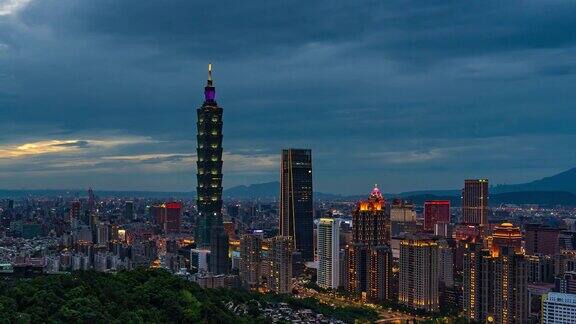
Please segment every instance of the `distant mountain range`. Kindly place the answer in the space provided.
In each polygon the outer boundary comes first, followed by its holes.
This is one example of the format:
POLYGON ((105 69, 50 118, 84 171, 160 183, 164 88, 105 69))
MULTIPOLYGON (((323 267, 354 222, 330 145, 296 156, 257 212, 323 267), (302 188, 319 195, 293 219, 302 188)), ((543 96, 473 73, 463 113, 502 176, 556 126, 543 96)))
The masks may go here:
POLYGON ((525 191, 565 191, 576 195, 576 168, 573 168, 555 175, 530 182, 522 184, 508 185, 501 185, 491 188, 491 192, 497 193, 501 193, 525 191))
MULTIPOLYGON (((576 206, 576 167, 552 176, 526 183, 509 185, 499 185, 490 188, 491 198, 491 204, 495 205, 503 203, 524 204, 561 205, 576 206)), ((226 199, 251 199, 274 200, 278 198, 280 185, 278 181, 256 184, 235 186, 224 190, 223 194, 226 199)), ((453 190, 424 190, 384 194, 389 198, 398 197, 411 200, 418 204, 429 199, 443 199, 450 200, 454 206, 460 206, 461 189, 453 190)), ((169 192, 147 191, 103 191, 97 190, 97 195, 104 196, 158 198, 191 199, 196 196, 196 192, 169 192)), ((34 196, 85 196, 85 190, 0 190, 0 198, 34 196)), ((347 200, 354 201, 364 198, 367 194, 353 195, 341 195, 328 193, 314 192, 314 198, 320 200, 347 200)))

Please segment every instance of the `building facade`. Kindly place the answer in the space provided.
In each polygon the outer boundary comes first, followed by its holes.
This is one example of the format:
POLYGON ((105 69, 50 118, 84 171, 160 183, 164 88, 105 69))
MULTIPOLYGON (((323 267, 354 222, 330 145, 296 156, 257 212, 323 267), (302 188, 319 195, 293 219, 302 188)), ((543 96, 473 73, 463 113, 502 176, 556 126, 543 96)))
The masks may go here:
POLYGON ((411 223, 416 221, 417 212, 414 209, 414 204, 408 201, 400 199, 394 199, 390 207, 390 218, 391 222, 398 222, 402 223, 409 222, 411 223))
POLYGON ((179 202, 169 202, 164 205, 165 209, 165 213, 166 217, 165 216, 164 230, 166 234, 178 234, 180 231, 182 212, 182 204, 179 202))
POLYGON ((414 239, 407 239, 400 242, 399 281, 399 302, 412 308, 435 312, 439 310, 438 264, 438 245, 434 240, 416 238, 414 239))
POLYGON ((531 255, 541 254, 548 255, 554 255, 559 252, 559 236, 560 232, 559 229, 553 228, 540 224, 527 224, 525 227, 525 250, 526 254, 531 255))
POLYGON ((346 255, 347 271, 345 287, 349 292, 359 294, 364 293, 372 300, 379 301, 391 298, 391 290, 390 279, 392 275, 392 252, 390 246, 390 219, 389 208, 379 189, 375 187, 367 200, 359 202, 353 214, 352 225, 352 243, 346 247, 346 255))
POLYGON ((467 224, 487 226, 488 222, 488 179, 467 179, 462 193, 462 211, 463 223, 467 224))
POLYGON ((262 276, 261 272, 262 264, 262 235, 260 234, 251 233, 242 235, 240 242, 240 261, 239 272, 240 278, 244 284, 250 287, 257 287, 260 285, 262 276))
POLYGON ((483 323, 487 322, 502 323, 528 323, 528 293, 527 289, 528 275, 528 268, 525 256, 515 250, 513 246, 502 246, 497 255, 492 253, 489 249, 484 249, 481 243, 471 244, 464 255, 463 282, 463 307, 465 316, 470 320, 483 323))
POLYGON ((269 248, 269 265, 268 288, 272 291, 279 293, 290 293, 292 289, 292 265, 293 241, 291 237, 285 236, 277 236, 270 239, 269 248))
POLYGON ((424 202, 424 229, 430 231, 434 230, 436 224, 450 224, 450 200, 429 200, 424 202))
POLYGON ((294 250, 300 252, 304 261, 313 261, 314 256, 313 235, 313 202, 312 169, 312 157, 311 150, 307 149, 284 149, 282 152, 281 163, 280 214, 280 235, 290 237, 294 240, 294 250))
POLYGON ((199 215, 196 230, 196 243, 198 247, 210 247, 211 253, 210 271, 215 274, 227 273, 230 269, 230 262, 228 254, 228 238, 224 230, 222 215, 222 168, 223 164, 222 157, 223 150, 222 146, 223 136, 222 130, 223 126, 223 109, 219 107, 215 99, 216 90, 213 85, 211 65, 208 65, 208 78, 204 93, 205 99, 201 107, 197 109, 197 206, 199 215))
POLYGON ((205 99, 201 107, 197 109, 197 204, 199 216, 196 232, 196 242, 199 247, 206 247, 210 246, 212 234, 212 226, 217 225, 222 222, 222 164, 223 166, 222 155, 223 150, 222 146, 223 136, 222 132, 223 124, 223 109, 219 107, 215 99, 216 93, 212 78, 211 65, 209 65, 208 78, 207 84, 204 91, 205 99))
POLYGON ((500 252, 503 247, 507 247, 511 248, 514 252, 519 253, 522 251, 522 233, 519 227, 513 225, 512 223, 504 222, 494 227, 492 235, 491 250, 491 254, 495 257, 499 256, 500 252))
POLYGON ((318 260, 317 283, 320 287, 336 289, 340 286, 340 275, 339 271, 340 265, 340 219, 324 218, 320 218, 317 228, 317 246, 318 260))
POLYGON ((541 323, 545 324, 568 323, 574 323, 576 319, 576 295, 552 292, 543 296, 542 303, 542 316, 541 323))

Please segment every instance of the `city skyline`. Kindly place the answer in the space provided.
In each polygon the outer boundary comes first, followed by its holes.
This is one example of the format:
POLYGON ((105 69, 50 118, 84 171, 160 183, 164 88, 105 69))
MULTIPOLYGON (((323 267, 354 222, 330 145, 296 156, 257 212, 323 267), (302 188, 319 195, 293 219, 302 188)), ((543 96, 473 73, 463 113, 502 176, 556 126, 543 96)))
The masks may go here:
POLYGON ((194 108, 199 99, 206 62, 215 62, 227 117, 223 132, 228 138, 224 154, 226 180, 223 187, 277 180, 278 154, 283 147, 308 147, 314 152, 316 190, 345 194, 358 193, 375 181, 387 192, 427 189, 458 189, 465 178, 489 178, 492 183, 519 183, 563 171, 576 165, 576 156, 571 148, 576 135, 569 121, 574 117, 570 87, 576 76, 570 53, 575 44, 572 2, 525 3, 518 12, 513 3, 445 4, 422 3, 408 7, 400 3, 348 7, 346 3, 336 3, 329 15, 322 10, 326 4, 295 6, 293 13, 303 24, 286 22, 281 4, 259 6, 230 4, 230 10, 213 5, 144 3, 132 10, 134 3, 50 1, 0 2, 0 105, 4 108, 0 122, 0 176, 3 188, 87 188, 133 190, 192 191, 195 168, 194 108), (256 31, 251 23, 234 13, 259 12, 259 24, 267 27, 256 31), (220 26, 216 21, 232 21, 234 28, 220 26), (173 23, 153 19, 158 16, 171 16, 173 23), (122 21, 146 21, 146 25, 126 24, 122 21))
POLYGON ((7 322, 93 323, 442 323, 553 324, 568 322, 576 312, 576 132, 573 126, 576 70, 572 57, 576 44, 576 2, 566 0, 468 3, 459 1, 345 1, 238 3, 141 0, 0 0, 0 313, 7 322))

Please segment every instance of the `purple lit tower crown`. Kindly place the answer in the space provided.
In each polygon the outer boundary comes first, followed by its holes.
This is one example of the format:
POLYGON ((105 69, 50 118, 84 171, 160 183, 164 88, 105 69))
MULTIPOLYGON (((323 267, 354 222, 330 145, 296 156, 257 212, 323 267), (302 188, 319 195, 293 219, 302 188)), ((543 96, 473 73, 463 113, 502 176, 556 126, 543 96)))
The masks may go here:
POLYGON ((212 67, 210 63, 208 66, 208 76, 207 85, 204 92, 205 94, 205 101, 208 102, 214 102, 215 100, 215 87, 213 86, 212 75, 212 67))

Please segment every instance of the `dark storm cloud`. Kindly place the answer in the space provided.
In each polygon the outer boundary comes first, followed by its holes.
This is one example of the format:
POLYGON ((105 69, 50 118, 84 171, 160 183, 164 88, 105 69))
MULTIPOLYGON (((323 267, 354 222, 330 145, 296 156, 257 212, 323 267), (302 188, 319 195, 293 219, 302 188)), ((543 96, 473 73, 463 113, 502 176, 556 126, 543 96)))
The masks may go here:
MULTIPOLYGON (((43 155, 30 169, 45 163, 58 170, 78 159, 65 175, 51 169, 52 176, 35 169, 34 177, 43 185, 55 187, 82 179, 84 185, 95 183, 109 187, 147 187, 140 175, 145 171, 155 188, 191 190, 194 169, 190 154, 195 151, 195 108, 201 101, 206 61, 214 62, 218 100, 225 108, 224 144, 232 174, 226 178, 226 186, 275 179, 274 158, 285 145, 313 148, 318 188, 325 191, 357 191, 373 182, 387 183, 386 191, 457 186, 465 176, 488 176, 499 182, 526 180, 575 165, 576 156, 568 149, 575 134, 574 53, 576 46, 576 3, 572 1, 294 1, 243 2, 231 1, 165 1, 137 0, 113 1, 33 0, 19 12, 0 18, 0 139, 6 156, 14 156, 16 146, 46 140, 62 140, 73 150, 65 156, 43 155), (101 137, 114 144, 92 144, 101 137)), ((5 183, 35 185, 20 172, 17 177, 4 172, 5 183)), ((20 162, 0 162, 0 166, 11 169, 20 162)))
POLYGON ((239 4, 235 1, 169 1, 142 0, 81 2, 49 0, 35 3, 23 14, 26 23, 42 25, 47 23, 63 33, 78 33, 109 37, 110 41, 155 46, 163 51, 179 53, 184 57, 208 56, 223 60, 250 59, 260 55, 286 55, 303 45, 314 43, 340 44, 349 45, 350 50, 343 53, 354 55, 365 54, 367 49, 377 56, 384 54, 399 60, 418 57, 429 60, 503 51, 571 46, 576 43, 574 14, 576 5, 573 1, 490 1, 474 2, 452 1, 289 1, 251 2, 239 4), (61 12, 69 12, 63 20, 61 12))

